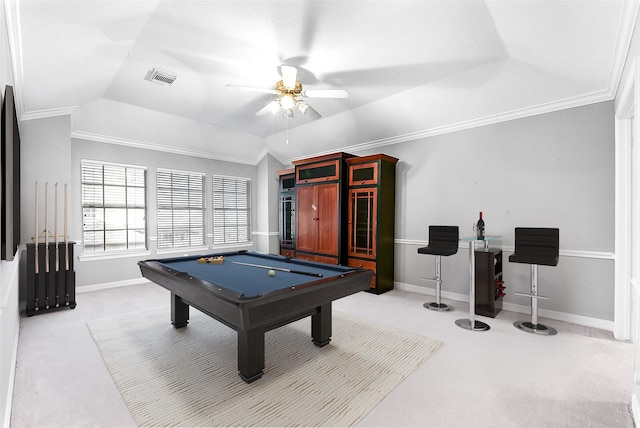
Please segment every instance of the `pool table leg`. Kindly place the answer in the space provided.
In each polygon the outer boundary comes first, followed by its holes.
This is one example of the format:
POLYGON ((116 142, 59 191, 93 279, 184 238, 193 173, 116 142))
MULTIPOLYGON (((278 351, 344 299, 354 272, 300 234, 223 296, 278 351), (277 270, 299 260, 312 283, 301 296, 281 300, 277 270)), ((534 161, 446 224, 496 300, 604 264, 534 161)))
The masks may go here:
POLYGON ((189 305, 183 302, 181 298, 175 294, 171 292, 171 317, 172 325, 176 328, 184 327, 188 324, 189 314, 189 305))
POLYGON ((323 305, 318 308, 318 313, 312 315, 312 340, 315 345, 321 347, 325 346, 331 341, 332 329, 332 311, 331 302, 323 305))
POLYGON ((265 330, 259 328, 248 330, 238 330, 238 368, 240 377, 246 382, 250 383, 262 377, 265 364, 265 330))

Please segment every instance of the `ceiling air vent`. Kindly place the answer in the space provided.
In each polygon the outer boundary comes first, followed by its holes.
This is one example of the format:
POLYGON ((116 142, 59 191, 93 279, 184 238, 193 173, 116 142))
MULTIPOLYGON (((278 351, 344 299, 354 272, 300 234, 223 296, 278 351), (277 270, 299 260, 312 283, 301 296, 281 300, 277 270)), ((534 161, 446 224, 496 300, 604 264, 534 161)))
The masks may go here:
POLYGON ((145 79, 158 84, 167 86, 171 85, 177 78, 177 76, 171 73, 161 70, 153 68, 155 69, 150 70, 145 79))

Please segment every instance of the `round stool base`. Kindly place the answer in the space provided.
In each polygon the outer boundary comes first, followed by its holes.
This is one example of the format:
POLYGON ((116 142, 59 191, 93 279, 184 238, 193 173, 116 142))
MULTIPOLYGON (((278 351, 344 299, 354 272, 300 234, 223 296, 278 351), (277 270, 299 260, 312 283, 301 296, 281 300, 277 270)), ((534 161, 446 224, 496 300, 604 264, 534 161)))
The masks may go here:
POLYGON ((432 303, 427 303, 423 304, 423 307, 434 311, 443 312, 452 311, 454 308, 452 306, 445 304, 441 303, 439 304, 435 302, 430 302, 432 303))
POLYGON ((512 324, 519 330, 534 334, 543 335, 556 335, 557 331, 553 328, 540 324, 534 324, 528 321, 517 321, 512 324))
POLYGON ((470 319, 459 319, 455 321, 456 325, 464 329, 475 331, 486 331, 490 329, 489 325, 483 322, 475 320, 472 327, 470 319))

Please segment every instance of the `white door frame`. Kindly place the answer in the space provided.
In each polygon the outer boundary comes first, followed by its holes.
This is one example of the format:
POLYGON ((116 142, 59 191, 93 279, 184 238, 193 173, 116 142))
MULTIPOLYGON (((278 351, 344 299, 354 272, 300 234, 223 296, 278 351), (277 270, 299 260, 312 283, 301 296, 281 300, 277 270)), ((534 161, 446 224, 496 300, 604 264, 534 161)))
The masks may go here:
POLYGON ((632 326, 631 301, 631 211, 632 198, 631 193, 632 167, 631 163, 632 135, 638 137, 640 114, 640 86, 637 81, 640 68, 640 57, 634 57, 630 68, 630 72, 619 100, 615 115, 615 282, 614 337, 620 340, 631 340, 632 326))

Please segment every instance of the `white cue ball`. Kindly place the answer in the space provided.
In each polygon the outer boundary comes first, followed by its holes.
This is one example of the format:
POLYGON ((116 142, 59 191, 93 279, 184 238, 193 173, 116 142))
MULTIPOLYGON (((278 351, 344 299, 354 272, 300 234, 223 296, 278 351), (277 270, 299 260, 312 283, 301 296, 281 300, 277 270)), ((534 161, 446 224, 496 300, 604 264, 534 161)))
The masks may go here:
POLYGON ((275 276, 275 270, 269 270, 268 273, 269 276, 271 277, 275 276))

